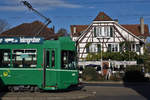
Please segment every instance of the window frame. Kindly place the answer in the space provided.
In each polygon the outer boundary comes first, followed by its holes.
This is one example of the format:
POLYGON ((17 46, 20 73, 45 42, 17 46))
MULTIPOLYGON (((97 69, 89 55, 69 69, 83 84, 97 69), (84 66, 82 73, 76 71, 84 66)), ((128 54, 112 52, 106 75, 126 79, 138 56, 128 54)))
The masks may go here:
POLYGON ((61 68, 59 69, 72 70, 76 70, 77 63, 76 52, 71 50, 61 50, 61 54, 60 52, 61 56, 61 59, 60 57, 61 61, 61 68), (64 54, 66 54, 66 59, 65 63, 64 63, 63 59, 64 61, 64 54), (71 55, 73 58, 74 59, 70 61, 72 62, 68 61, 71 59, 69 55, 71 55), (72 53, 74 53, 74 57, 73 54, 72 53), (74 62, 75 65, 73 65, 74 62), (71 68, 70 66, 71 63, 71 68), (69 52, 70 52, 70 53, 69 54, 69 52), (62 53, 63 53, 63 54, 62 55, 62 53), (75 67, 72 67, 73 66, 75 67))
POLYGON ((13 68, 35 68, 37 67, 37 61, 38 63, 37 59, 38 61, 37 57, 38 53, 37 54, 37 49, 12 49, 12 64, 13 68), (31 60, 26 60, 24 57, 20 59, 23 59, 21 60, 16 61, 18 60, 16 60, 16 56, 20 56, 21 57, 21 55, 25 55, 32 56, 34 55, 35 57, 32 57, 31 60), (25 60, 25 65, 26 63, 27 62, 33 62, 28 66, 24 66, 23 64, 24 62, 22 61, 25 60), (16 52, 13 52, 16 50, 21 50, 19 51, 23 50, 23 52, 19 54, 16 54, 16 52), (33 50, 36 52, 32 53, 26 53, 27 50, 33 50), (13 64, 17 64, 19 66, 17 67, 13 64), (18 64, 15 62, 19 62, 20 63, 21 61, 21 64, 18 64), (31 67, 32 64, 34 67, 31 67), (23 67, 18 67, 21 66, 23 67), (35 60, 33 59, 35 58, 35 60), (14 55, 15 55, 15 56, 14 57, 14 55), (34 62, 36 63, 33 63, 34 62))
POLYGON ((96 37, 112 37, 113 32, 112 26, 95 26, 94 29, 94 36, 96 37), (112 34, 111 32, 112 31, 112 34), (97 36, 95 36, 95 35, 96 35, 97 36), (112 29, 112 30, 111 30, 111 29, 112 29))
POLYGON ((111 44, 108 44, 108 46, 107 51, 110 52, 119 52, 119 44, 115 43, 111 44))
POLYGON ((4 56, 6 56, 4 53, 6 52, 3 52, 3 58, 2 56, 1 59, 2 57, 1 61, 2 59, 1 63, 2 62, 2 66, 0 66, 0 68, 10 68, 11 66, 11 61, 12 63, 11 58, 11 49, 3 49, 4 48, 0 49, 0 52, 2 50, 7 51, 8 50, 9 52, 7 56, 8 56, 8 59, 10 60, 6 61, 6 64, 8 61, 8 66, 3 67, 5 66, 3 64, 5 64, 4 61, 5 63, 4 58, 5 60, 4 56))

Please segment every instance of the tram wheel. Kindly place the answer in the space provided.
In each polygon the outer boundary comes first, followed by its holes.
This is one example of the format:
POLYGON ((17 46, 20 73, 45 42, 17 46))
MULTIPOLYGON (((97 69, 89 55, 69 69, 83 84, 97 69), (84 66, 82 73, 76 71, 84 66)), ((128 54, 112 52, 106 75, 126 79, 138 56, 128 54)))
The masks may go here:
POLYGON ((8 86, 8 90, 11 92, 15 92, 14 87, 12 86, 8 86))
POLYGON ((34 88, 34 92, 40 92, 40 90, 37 86, 35 87, 34 88))
POLYGON ((32 85, 30 88, 30 92, 34 92, 34 87, 32 85))

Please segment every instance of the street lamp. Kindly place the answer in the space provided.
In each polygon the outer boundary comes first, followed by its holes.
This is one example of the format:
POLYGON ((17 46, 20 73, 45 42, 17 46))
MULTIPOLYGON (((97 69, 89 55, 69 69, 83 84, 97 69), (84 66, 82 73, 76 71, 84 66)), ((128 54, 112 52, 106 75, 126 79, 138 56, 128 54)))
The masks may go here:
POLYGON ((102 72, 101 72, 103 75, 103 70, 102 63, 103 62, 102 53, 103 47, 102 49, 103 45, 102 47, 102 42, 99 40, 104 38, 100 37, 97 37, 97 38, 101 44, 101 61, 100 59, 101 63, 101 70, 102 72))
POLYGON ((103 56, 102 51, 103 53, 103 47, 104 39, 109 39, 111 37, 105 36, 99 36, 101 37, 97 37, 97 38, 101 44, 101 64, 102 76, 103 74, 103 56), (102 43, 100 40, 101 38, 103 41, 102 43))

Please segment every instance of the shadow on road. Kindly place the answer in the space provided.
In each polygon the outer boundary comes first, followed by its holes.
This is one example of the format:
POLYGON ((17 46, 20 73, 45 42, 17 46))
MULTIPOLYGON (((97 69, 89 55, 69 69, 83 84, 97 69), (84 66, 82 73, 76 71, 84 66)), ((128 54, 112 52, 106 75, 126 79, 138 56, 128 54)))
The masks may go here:
POLYGON ((116 82, 108 83, 98 82, 100 83, 86 83, 82 84, 85 86, 89 86, 92 87, 90 86, 96 87, 94 86, 107 87, 117 87, 115 88, 119 87, 122 87, 129 88, 133 90, 139 94, 140 95, 144 97, 148 100, 150 100, 150 82, 126 82, 120 83, 116 82))
POLYGON ((150 92, 149 94, 150 88, 150 82, 149 78, 145 77, 143 72, 136 70, 128 70, 130 71, 126 71, 126 72, 123 79, 124 83, 124 86, 130 88, 134 90, 138 93, 143 96, 147 99, 150 100, 150 92))
POLYGON ((150 90, 150 82, 140 82, 130 83, 124 82, 124 86, 128 88, 130 88, 137 92, 138 93, 142 96, 143 96, 148 100, 150 100, 150 92, 149 94, 150 90))
POLYGON ((4 84, 3 82, 0 77, 0 99, 7 93, 6 91, 8 90, 4 87, 3 88, 4 84))

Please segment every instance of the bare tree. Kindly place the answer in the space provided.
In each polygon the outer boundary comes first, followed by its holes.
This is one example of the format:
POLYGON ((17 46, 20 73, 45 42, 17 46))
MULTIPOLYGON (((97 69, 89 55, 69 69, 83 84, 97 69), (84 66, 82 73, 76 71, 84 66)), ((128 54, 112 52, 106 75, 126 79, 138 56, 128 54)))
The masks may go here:
POLYGON ((68 36, 68 33, 66 29, 62 28, 60 28, 57 33, 58 34, 64 34, 64 36, 68 36))
POLYGON ((10 27, 7 21, 2 19, 0 19, 0 33, 4 32, 4 31, 8 30, 9 26, 10 27))

